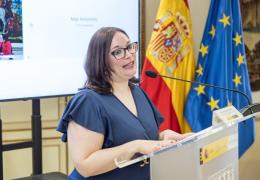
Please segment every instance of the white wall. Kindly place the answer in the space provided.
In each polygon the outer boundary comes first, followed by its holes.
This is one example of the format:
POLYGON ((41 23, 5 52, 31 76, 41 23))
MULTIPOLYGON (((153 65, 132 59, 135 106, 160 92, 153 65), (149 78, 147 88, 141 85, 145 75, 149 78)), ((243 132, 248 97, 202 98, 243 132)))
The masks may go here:
POLYGON ((260 91, 256 91, 252 93, 253 99, 253 103, 260 103, 260 91))

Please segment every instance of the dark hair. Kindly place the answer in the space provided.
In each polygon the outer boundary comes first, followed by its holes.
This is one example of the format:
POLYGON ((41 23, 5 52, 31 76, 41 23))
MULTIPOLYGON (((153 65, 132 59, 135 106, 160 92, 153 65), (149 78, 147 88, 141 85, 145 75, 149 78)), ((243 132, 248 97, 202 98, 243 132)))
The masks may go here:
MULTIPOLYGON (((95 32, 91 39, 89 44, 85 63, 84 67, 87 77, 86 84, 85 82, 85 87, 92 89, 99 93, 105 94, 109 94, 112 93, 112 89, 111 80, 112 75, 111 72, 113 71, 108 60, 110 48, 112 41, 113 38, 116 32, 120 32, 124 34, 128 37, 129 37, 125 31, 119 28, 113 27, 104 27, 95 32)), ((133 78, 129 80, 130 87, 132 83, 136 83, 136 80, 137 79, 133 78)))
POLYGON ((3 34, 2 36, 3 40, 8 41, 9 39, 9 35, 7 34, 3 34))

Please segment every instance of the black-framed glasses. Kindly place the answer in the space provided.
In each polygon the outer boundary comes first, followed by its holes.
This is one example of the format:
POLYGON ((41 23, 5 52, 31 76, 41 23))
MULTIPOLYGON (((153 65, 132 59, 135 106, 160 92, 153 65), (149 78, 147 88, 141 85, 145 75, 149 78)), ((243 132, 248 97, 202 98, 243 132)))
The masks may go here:
POLYGON ((112 55, 118 60, 125 58, 126 54, 126 50, 131 54, 132 54, 136 53, 138 48, 138 44, 137 42, 133 42, 133 43, 128 44, 126 48, 119 48, 111 52, 112 55))

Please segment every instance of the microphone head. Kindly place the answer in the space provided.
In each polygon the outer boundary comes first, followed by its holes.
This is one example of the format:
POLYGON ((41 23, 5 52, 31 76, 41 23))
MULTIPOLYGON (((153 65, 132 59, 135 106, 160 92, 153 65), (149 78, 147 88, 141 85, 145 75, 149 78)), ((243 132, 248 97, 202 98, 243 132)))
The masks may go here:
POLYGON ((153 71, 148 70, 146 71, 145 72, 146 76, 153 78, 156 78, 157 77, 157 73, 153 71))

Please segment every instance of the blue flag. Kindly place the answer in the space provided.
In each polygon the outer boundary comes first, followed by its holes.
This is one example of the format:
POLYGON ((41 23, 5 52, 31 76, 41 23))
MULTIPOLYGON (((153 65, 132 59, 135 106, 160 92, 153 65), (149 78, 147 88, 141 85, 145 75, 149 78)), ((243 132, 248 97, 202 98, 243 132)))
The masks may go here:
MULTIPOLYGON (((211 0, 208 18, 205 28, 203 37, 199 51, 199 55, 197 64, 195 81, 211 84, 241 91, 248 95, 251 102, 251 91, 248 74, 245 50, 243 40, 243 35, 240 10, 239 0, 211 0)), ((206 128, 212 125, 212 111, 225 107, 231 104, 239 110, 249 104, 247 100, 244 96, 241 96, 241 94, 204 86, 193 84, 188 96, 185 109, 185 116, 193 131, 196 132, 206 128)), ((239 157, 251 146, 254 141, 255 132, 254 125, 254 120, 251 119, 239 124, 239 157)))

